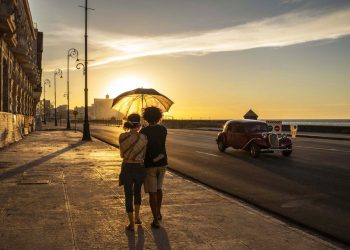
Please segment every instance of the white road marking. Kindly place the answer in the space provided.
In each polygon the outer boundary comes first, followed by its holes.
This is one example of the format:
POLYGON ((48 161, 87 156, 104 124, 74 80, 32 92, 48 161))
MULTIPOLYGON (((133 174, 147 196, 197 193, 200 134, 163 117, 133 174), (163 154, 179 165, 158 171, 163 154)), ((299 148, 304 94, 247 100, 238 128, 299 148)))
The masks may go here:
POLYGON ((331 148, 323 148, 311 147, 299 146, 295 146, 293 147, 307 149, 321 150, 328 151, 341 152, 350 153, 350 151, 342 150, 335 149, 331 148))
POLYGON ((199 151, 196 151, 196 153, 203 154, 215 157, 223 157, 215 154, 213 154, 199 151))

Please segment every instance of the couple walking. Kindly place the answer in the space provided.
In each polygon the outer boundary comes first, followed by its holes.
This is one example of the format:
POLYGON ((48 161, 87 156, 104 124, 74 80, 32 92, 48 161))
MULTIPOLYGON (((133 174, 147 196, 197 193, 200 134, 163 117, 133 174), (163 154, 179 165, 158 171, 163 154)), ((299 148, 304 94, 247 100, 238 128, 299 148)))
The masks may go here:
POLYGON ((162 190, 163 181, 166 170, 167 162, 167 156, 165 146, 167 131, 165 127, 158 124, 162 117, 160 109, 153 107, 149 107, 144 110, 143 117, 149 125, 141 129, 141 117, 137 114, 133 114, 129 115, 123 127, 129 132, 122 133, 119 138, 120 154, 123 159, 121 171, 119 178, 120 184, 124 186, 125 198, 125 205, 129 220, 129 224, 126 228, 126 230, 134 231, 134 225, 142 223, 139 216, 141 201, 141 188, 143 183, 145 192, 149 194, 149 201, 153 217, 153 221, 151 225, 154 228, 160 228, 159 220, 162 220, 161 208, 163 195, 162 190))

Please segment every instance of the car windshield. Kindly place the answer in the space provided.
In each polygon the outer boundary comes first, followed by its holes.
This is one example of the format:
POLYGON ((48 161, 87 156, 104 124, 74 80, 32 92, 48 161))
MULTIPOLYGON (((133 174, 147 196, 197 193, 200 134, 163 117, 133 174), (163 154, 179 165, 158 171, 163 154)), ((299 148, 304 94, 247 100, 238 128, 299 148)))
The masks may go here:
POLYGON ((252 123, 250 124, 246 124, 246 131, 249 133, 268 132, 268 128, 267 124, 261 123, 252 123))

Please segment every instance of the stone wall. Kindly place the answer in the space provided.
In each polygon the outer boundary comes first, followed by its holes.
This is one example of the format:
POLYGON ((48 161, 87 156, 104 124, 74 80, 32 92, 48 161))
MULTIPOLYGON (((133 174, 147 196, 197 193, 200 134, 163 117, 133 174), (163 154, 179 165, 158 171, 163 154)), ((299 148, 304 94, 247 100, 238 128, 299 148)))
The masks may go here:
POLYGON ((4 112, 0 112, 0 148, 1 148, 17 141, 21 140, 24 136, 28 134, 34 130, 34 120, 32 116, 29 116, 17 114, 17 115, 9 113, 4 112))
MULTIPOLYGON (((162 120, 162 124, 168 128, 181 129, 196 129, 200 128, 205 129, 216 129, 218 130, 223 128, 223 126, 227 120, 162 120)), ((298 125, 298 132, 303 132, 326 133, 335 133, 350 134, 350 126, 337 126, 315 125, 298 125)), ((283 125, 282 128, 283 131, 290 131, 290 125, 283 125)))

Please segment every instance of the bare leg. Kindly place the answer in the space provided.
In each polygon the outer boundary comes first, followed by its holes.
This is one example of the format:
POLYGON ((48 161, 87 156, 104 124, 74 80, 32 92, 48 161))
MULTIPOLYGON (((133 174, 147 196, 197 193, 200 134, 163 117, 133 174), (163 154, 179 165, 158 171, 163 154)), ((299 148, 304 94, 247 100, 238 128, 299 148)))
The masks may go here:
POLYGON ((157 199, 157 193, 153 192, 155 193, 149 193, 149 198, 150 206, 152 211, 153 219, 154 217, 152 225, 154 225, 154 227, 159 227, 158 217, 157 206, 158 208, 157 199))
POLYGON ((134 229, 134 221, 133 212, 128 212, 129 224, 126 228, 128 230, 129 230, 133 231, 134 229))
POLYGON ((158 215, 157 213, 157 217, 160 221, 162 219, 161 210, 163 196, 162 189, 158 189, 157 192, 157 209, 158 215))

